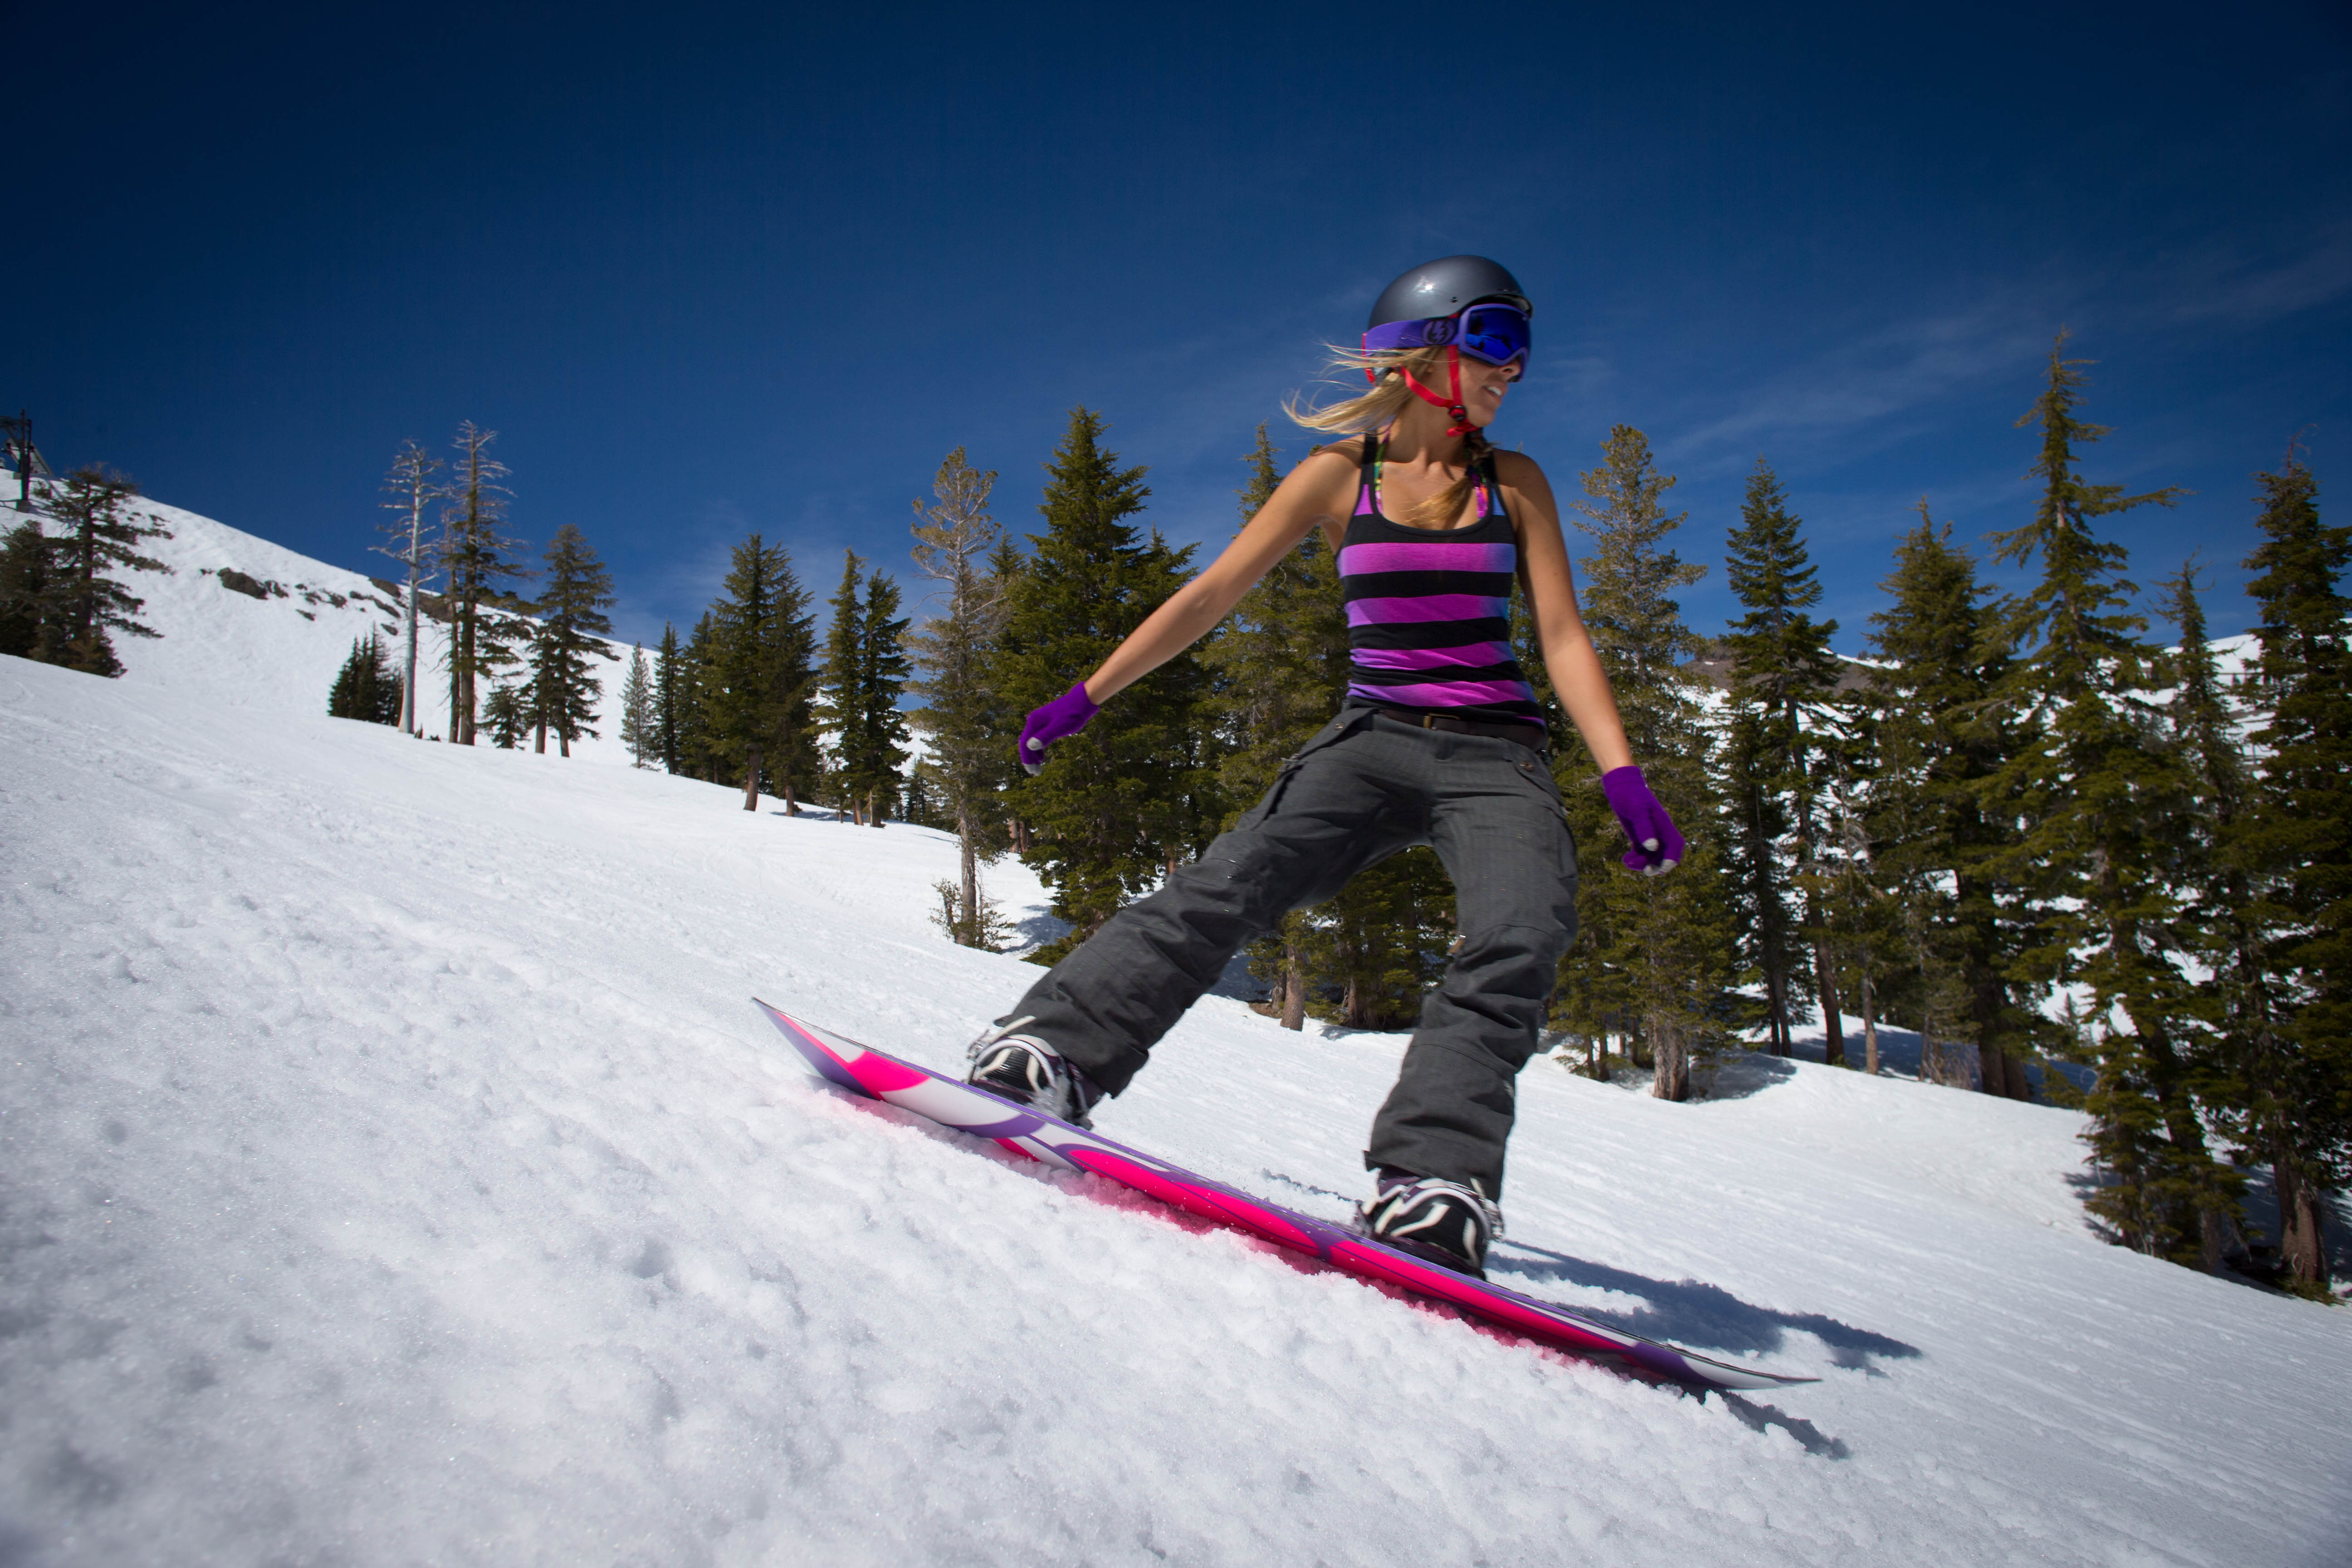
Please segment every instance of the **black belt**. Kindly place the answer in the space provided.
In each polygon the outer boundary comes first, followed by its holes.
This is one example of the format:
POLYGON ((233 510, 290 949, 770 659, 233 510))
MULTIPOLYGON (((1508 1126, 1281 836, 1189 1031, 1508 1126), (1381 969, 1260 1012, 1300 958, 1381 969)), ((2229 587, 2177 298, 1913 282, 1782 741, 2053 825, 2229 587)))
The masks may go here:
POLYGON ((1444 713, 1423 712, 1365 704, 1374 713, 1413 727, 1503 739, 1542 753, 1548 751, 1548 733, 1542 725, 1529 721, 1486 721, 1468 720, 1444 713))

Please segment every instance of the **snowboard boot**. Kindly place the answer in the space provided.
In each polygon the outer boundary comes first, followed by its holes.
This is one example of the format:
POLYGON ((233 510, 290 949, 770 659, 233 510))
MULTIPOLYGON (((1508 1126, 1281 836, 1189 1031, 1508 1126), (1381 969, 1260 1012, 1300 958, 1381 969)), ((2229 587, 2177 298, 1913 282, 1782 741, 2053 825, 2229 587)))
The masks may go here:
POLYGON ((1358 1210, 1357 1228, 1367 1236, 1423 1260, 1485 1279, 1484 1260, 1489 1242, 1503 1233, 1502 1214, 1475 1178, 1467 1184, 1383 1168, 1377 1173, 1377 1196, 1358 1210))
POLYGON ((1035 1111, 1085 1128, 1091 1127, 1090 1111, 1103 1093, 1078 1069, 1038 1039, 1011 1032, 1034 1020, 1024 1016, 995 1026, 984 1033, 968 1048, 968 1083, 1035 1111))

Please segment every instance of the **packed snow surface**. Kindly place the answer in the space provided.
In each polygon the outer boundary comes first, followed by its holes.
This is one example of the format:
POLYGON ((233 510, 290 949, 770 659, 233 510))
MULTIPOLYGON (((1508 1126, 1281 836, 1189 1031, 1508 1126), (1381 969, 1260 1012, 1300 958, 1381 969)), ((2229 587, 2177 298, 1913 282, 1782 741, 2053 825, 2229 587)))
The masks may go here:
MULTIPOLYGON (((1527 1070, 1496 1278, 1709 1354, 1822 1378, 1769 1396, 1697 1398, 1500 1338, 1086 1179, 1053 1175, 815 1082, 748 1004, 750 994, 940 1068, 1038 973, 1016 959, 954 948, 926 920, 954 849, 941 834, 742 809, 737 792, 617 766, 440 744, 141 674, 116 682, 0 660, 0 1564, 898 1563, 2324 1564, 2352 1556, 2352 1313, 2220 1281, 2102 1245, 2083 1224, 2074 1114, 1805 1063, 1749 1058, 1706 1101, 1671 1106, 1538 1062, 1527 1070)), ((1276 1024, 1213 995, 1167 1039, 1150 1073, 1097 1116, 1105 1133, 1292 1205, 1339 1216, 1363 1185, 1359 1150, 1402 1038, 1276 1024)), ((991 887, 1019 911, 1040 901, 1034 879, 1001 865, 991 887)))

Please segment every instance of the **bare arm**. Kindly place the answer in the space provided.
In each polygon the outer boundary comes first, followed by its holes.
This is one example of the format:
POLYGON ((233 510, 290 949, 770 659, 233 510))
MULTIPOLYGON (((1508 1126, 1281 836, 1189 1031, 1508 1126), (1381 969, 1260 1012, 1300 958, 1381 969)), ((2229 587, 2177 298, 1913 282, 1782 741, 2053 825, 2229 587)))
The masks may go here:
POLYGON ((1183 585, 1125 640, 1085 682, 1088 700, 1100 704, 1176 656, 1208 633, 1232 611, 1242 596, 1315 525, 1328 523, 1351 499, 1356 469, 1353 460, 1328 448, 1302 460, 1241 532, 1211 565, 1183 585))
POLYGON ((1502 454, 1497 469, 1520 535, 1523 579, 1548 673, 1562 704, 1603 774, 1633 761, 1608 679, 1580 616, 1555 499, 1538 464, 1519 454, 1502 454))

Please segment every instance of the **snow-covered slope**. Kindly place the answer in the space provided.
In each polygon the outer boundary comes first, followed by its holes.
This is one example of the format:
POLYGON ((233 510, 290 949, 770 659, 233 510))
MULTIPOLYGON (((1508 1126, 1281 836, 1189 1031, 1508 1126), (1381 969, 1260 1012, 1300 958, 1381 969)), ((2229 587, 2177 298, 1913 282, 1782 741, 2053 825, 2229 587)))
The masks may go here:
MULTIPOLYGON (((143 499, 136 504, 172 532, 142 547, 173 569, 168 574, 121 574, 128 589, 146 601, 139 618, 163 636, 155 639, 119 635, 113 639, 128 680, 187 697, 290 716, 324 715, 331 685, 355 641, 374 632, 393 649, 395 665, 404 662, 403 592, 355 572, 329 565, 204 516, 143 499)), ((446 628, 419 616, 419 717, 424 734, 437 735, 446 729, 446 628)), ((626 663, 599 659, 594 668, 604 686, 598 739, 584 739, 572 746, 574 759, 626 763, 627 753, 618 742, 617 698, 626 663)), ((608 644, 606 650, 625 660, 627 647, 608 644)), ((404 577, 404 569, 385 561, 385 573, 404 577)))
MULTIPOLYGON (((664 775, 405 741, 390 730, 0 659, 0 1562, 14 1563, 2315 1563, 2344 1561, 2352 1509, 2352 1314, 2232 1286, 2097 1244, 2081 1226, 2071 1114, 1798 1063, 1753 1063, 1720 1100, 1669 1106, 1537 1063, 1528 1072, 1497 1277, 1718 1354, 1822 1375, 1769 1404, 1696 1400, 1512 1343, 1080 1181, 1043 1175, 812 1082, 744 1000, 751 993, 941 1066, 1036 973, 1015 960, 952 948, 924 919, 952 846, 928 831, 743 813, 731 792, 664 775)), ((1220 1177, 1336 1215, 1360 1186, 1360 1139, 1402 1046, 1395 1037, 1284 1032, 1234 1001, 1198 1006, 1104 1129, 1220 1177)), ((1018 907, 1036 891, 1008 868, 996 889, 1018 907)))

